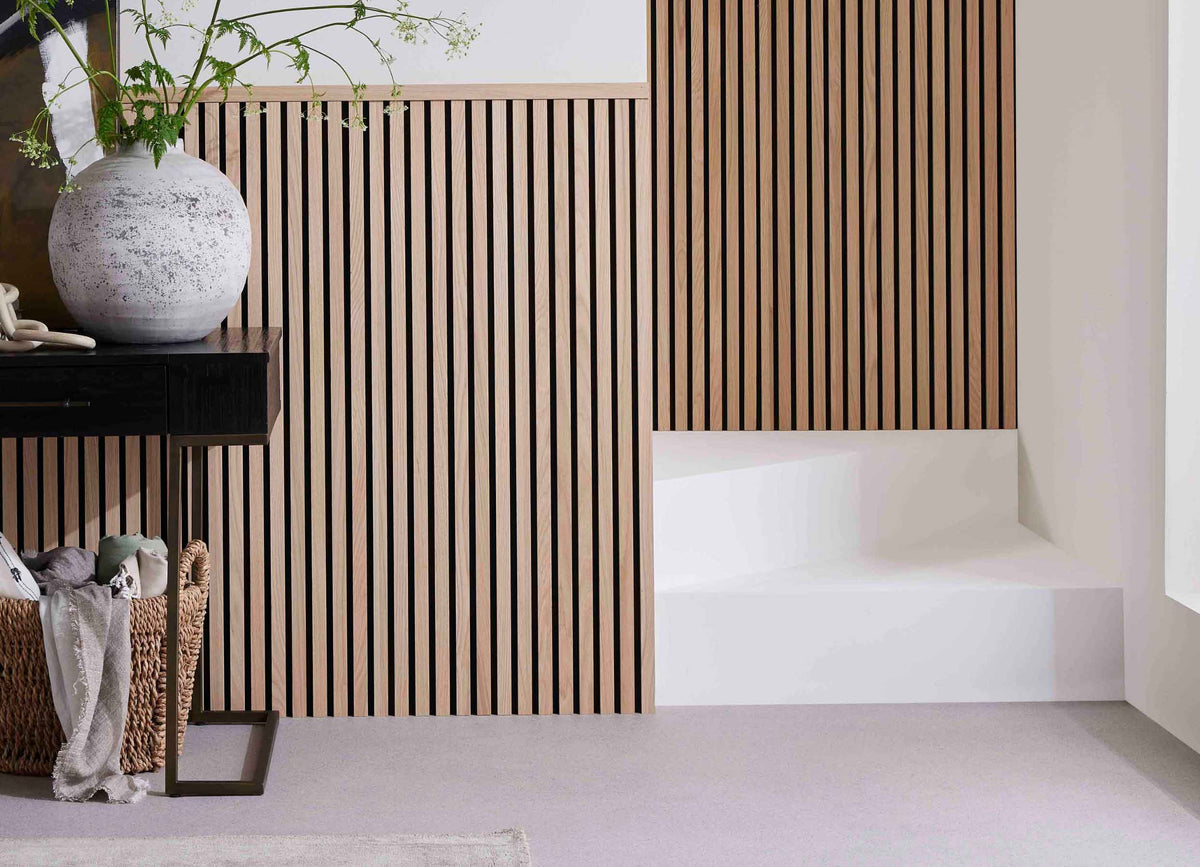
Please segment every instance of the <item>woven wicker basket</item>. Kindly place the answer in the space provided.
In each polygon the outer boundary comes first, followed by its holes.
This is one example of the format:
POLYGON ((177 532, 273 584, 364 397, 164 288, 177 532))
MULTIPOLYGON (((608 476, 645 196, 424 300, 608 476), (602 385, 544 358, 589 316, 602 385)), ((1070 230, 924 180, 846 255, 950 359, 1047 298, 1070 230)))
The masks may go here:
MULTIPOLYGON (((28 775, 49 776, 65 737, 53 706, 37 602, 7 599, 0 601, 0 772, 28 775)), ((166 695, 166 641, 167 600, 165 596, 130 601, 131 668, 129 701, 121 759, 125 773, 148 772, 165 763, 166 695)), ((209 554, 203 541, 192 541, 181 555, 179 567, 181 582, 180 611, 180 689, 179 742, 181 750, 202 636, 209 582, 209 554)))

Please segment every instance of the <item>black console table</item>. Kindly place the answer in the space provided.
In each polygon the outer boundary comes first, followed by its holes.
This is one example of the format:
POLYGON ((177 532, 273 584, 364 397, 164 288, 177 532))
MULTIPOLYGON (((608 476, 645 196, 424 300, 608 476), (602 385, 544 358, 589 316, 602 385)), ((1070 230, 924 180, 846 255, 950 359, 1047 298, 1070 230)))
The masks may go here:
MULTIPOLYGON (((264 734, 250 781, 180 780, 178 776, 179 606, 178 560, 181 548, 182 453, 188 447, 267 444, 280 409, 280 331, 276 329, 220 329, 204 340, 185 344, 146 346, 105 345, 84 352, 43 347, 28 353, 0 354, 0 437, 163 436, 168 458, 165 498, 168 505, 167 544, 169 551, 167 649, 166 793, 170 795, 261 795, 264 789, 279 719, 278 711, 209 711, 193 708, 188 722, 199 724, 263 726, 264 734)), ((193 484, 193 515, 202 514, 203 485, 193 484)))

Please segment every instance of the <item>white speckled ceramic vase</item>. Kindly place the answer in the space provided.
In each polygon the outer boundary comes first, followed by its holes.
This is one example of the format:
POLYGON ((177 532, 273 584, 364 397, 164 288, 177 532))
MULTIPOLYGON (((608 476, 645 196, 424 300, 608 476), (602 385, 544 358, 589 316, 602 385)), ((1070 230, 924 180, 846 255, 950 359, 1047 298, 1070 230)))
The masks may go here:
POLYGON ((156 166, 147 147, 139 144, 126 146, 87 167, 74 179, 77 189, 59 195, 49 229, 49 256, 54 280, 63 301, 83 331, 101 341, 121 343, 175 343, 201 339, 217 327, 236 302, 246 280, 250 262, 251 230, 247 209, 237 189, 219 170, 175 147, 156 166))

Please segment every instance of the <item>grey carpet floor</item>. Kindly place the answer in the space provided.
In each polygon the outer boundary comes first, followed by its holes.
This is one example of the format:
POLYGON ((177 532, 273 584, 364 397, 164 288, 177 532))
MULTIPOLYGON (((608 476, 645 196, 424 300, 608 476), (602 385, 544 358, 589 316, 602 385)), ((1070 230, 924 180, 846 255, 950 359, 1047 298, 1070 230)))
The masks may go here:
MULTIPOLYGON (((491 718, 288 720, 281 727, 267 794, 259 799, 150 799, 131 807, 55 804, 45 780, 0 776, 0 834, 15 836, 380 833, 461 833, 521 827, 528 833, 534 864, 998 864, 1200 864, 1200 757, 1125 703, 1059 704, 666 708, 650 717, 491 718)), ((186 776, 239 773, 244 736, 226 729, 193 729, 184 769, 186 776)))

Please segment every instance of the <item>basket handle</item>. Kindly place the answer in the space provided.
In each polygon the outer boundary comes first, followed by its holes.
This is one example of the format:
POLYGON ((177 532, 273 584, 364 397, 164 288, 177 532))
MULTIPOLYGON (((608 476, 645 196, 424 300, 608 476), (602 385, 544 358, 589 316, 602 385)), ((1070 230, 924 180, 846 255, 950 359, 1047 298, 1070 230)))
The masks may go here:
POLYGON ((207 590, 209 583, 210 557, 205 541, 197 540, 192 540, 182 552, 179 559, 179 578, 182 586, 189 584, 195 585, 202 590, 207 590))

